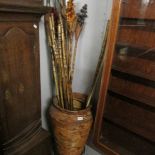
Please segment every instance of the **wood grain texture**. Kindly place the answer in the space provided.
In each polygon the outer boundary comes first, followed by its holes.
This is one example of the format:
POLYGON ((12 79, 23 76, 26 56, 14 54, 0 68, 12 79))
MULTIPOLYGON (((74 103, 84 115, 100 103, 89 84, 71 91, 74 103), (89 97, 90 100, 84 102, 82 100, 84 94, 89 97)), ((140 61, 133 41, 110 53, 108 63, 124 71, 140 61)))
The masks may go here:
POLYGON ((31 122, 40 118, 40 104, 32 104, 35 103, 40 103, 39 71, 39 63, 38 46, 38 42, 37 38, 33 35, 29 35, 25 33, 22 29, 16 26, 8 30, 0 39, 0 75, 1 73, 0 82, 0 87, 1 89, 0 94, 1 98, 0 100, 2 104, 2 108, 5 112, 5 114, 1 116, 7 120, 7 122, 3 122, 3 126, 7 126, 7 131, 5 130, 3 131, 7 132, 2 134, 7 136, 5 137, 3 136, 5 142, 16 135, 16 134, 21 132, 31 122), (23 107, 25 112, 23 114, 23 107), (14 126, 14 128, 11 127, 14 126))
POLYGON ((10 0, 0 0, 0 5, 4 5, 2 4, 6 5, 5 4, 16 6, 19 5, 28 6, 32 5, 30 6, 42 6, 43 4, 43 0, 12 0, 14 1, 10 0))
POLYGON ((154 135, 155 127, 155 122, 154 124, 155 117, 155 113, 140 107, 140 106, 135 105, 130 102, 125 101, 118 98, 114 96, 109 95, 108 98, 108 102, 105 109, 104 117, 114 123, 127 129, 132 132, 145 138, 153 142, 155 142, 155 133, 154 135))
POLYGON ((110 84, 109 86, 109 90, 111 90, 118 93, 119 94, 126 96, 129 98, 134 99, 138 101, 146 104, 152 106, 150 107, 155 107, 155 102, 154 104, 155 96, 155 89, 148 86, 147 86, 134 82, 121 78, 115 77, 117 76, 113 76, 112 75, 110 84))
POLYGON ((49 134, 41 128, 41 112, 40 89, 40 73, 39 50, 39 21, 41 14, 40 12, 35 10, 33 13, 30 8, 25 13, 21 8, 15 7, 13 10, 12 6, 4 9, 0 10, 0 76, 0 140, 0 144, 1 154, 10 155, 39 155, 44 154, 50 155, 51 152, 49 134), (11 14, 11 7, 13 11, 11 14))
POLYGON ((125 27, 121 27, 121 31, 120 29, 117 40, 119 40, 119 42, 125 43, 129 45, 132 45, 137 46, 143 48, 154 48, 155 32, 149 31, 144 30, 146 29, 135 29, 131 26, 132 27, 127 27, 123 26, 125 27))
POLYGON ((18 5, 11 5, 10 3, 6 4, 5 3, 3 4, 0 3, 0 12, 4 12, 11 13, 9 12, 14 13, 19 13, 28 14, 26 13, 31 14, 29 13, 34 14, 36 14, 34 15, 38 14, 42 15, 51 11, 52 9, 52 7, 40 6, 26 5, 26 6, 22 3, 18 5))
POLYGON ((122 1, 123 3, 121 16, 124 17, 131 18, 146 19, 155 19, 155 14, 154 10, 155 6, 155 2, 153 1, 137 0, 124 0, 124 2, 122 1))
POLYGON ((154 143, 151 143, 149 142, 137 135, 132 133, 129 131, 125 129, 120 127, 121 126, 116 125, 111 122, 107 120, 104 120, 103 125, 102 131, 102 136, 101 140, 103 144, 104 144, 108 147, 109 147, 113 150, 114 150, 118 153, 122 155, 139 155, 139 152, 141 152, 141 155, 153 155, 155 154, 155 150, 154 143))
POLYGON ((111 19, 108 36, 107 39, 107 43, 105 57, 104 59, 106 60, 104 63, 104 67, 103 67, 101 84, 99 96, 100 96, 99 99, 97 107, 97 112, 95 120, 94 129, 94 136, 93 134, 94 143, 95 145, 109 155, 117 155, 118 153, 113 150, 102 143, 100 140, 101 134, 100 136, 102 125, 102 119, 105 105, 106 95, 108 87, 109 80, 111 67, 113 56, 114 49, 115 45, 117 32, 118 28, 119 19, 121 3, 121 0, 116 0, 113 2, 113 6, 111 19))

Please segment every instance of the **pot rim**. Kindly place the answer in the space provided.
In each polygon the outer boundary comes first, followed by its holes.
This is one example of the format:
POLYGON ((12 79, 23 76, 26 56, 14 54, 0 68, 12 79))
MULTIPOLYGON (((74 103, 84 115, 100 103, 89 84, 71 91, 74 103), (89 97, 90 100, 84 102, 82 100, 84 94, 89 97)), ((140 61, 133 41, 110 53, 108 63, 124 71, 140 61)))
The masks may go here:
POLYGON ((86 108, 79 110, 70 110, 63 108, 62 108, 55 103, 50 104, 57 109, 65 113, 77 114, 87 112, 85 111, 90 111, 92 106, 91 105, 86 108))

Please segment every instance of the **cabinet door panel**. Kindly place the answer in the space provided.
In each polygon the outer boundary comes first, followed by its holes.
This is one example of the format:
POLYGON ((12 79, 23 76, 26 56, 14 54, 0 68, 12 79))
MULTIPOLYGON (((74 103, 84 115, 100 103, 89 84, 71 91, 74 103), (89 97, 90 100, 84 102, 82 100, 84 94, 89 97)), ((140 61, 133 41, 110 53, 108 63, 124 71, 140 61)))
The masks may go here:
POLYGON ((7 120, 2 122, 4 130, 3 137, 4 142, 14 137, 35 120, 40 119, 40 88, 39 81, 40 83, 39 74, 39 68, 38 41, 37 37, 38 33, 33 27, 32 28, 32 24, 27 24, 28 28, 26 33, 20 26, 16 23, 16 25, 10 26, 12 24, 4 24, 3 35, 0 36, 0 92, 1 116, 7 120), (27 31, 31 28, 30 33, 27 31), (8 26, 9 25, 9 29, 8 26), (33 33, 32 32, 33 29, 33 33))

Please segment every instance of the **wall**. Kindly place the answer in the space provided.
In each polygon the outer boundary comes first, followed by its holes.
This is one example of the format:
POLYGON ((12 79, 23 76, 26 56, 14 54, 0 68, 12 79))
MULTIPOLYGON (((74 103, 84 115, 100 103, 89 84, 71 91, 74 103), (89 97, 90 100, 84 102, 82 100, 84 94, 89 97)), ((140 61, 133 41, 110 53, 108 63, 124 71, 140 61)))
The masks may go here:
MULTIPOLYGON (((112 0, 75 0, 76 9, 79 11, 83 4, 88 4, 88 18, 86 19, 86 23, 82 33, 79 40, 77 52, 77 58, 75 66, 75 70, 73 84, 73 90, 76 92, 84 93, 88 93, 89 92, 93 77, 96 66, 101 49, 102 43, 103 38, 107 20, 109 18, 111 7, 112 0)), ((43 17, 40 23, 40 56, 41 78, 41 97, 42 113, 42 117, 43 127, 47 128, 45 114, 45 112, 51 98, 52 91, 52 85, 50 77, 50 70, 49 63, 50 63, 47 50, 46 49, 46 42, 44 26, 43 17)))
POLYGON ((88 17, 86 20, 86 24, 83 31, 79 41, 77 52, 77 58, 75 67, 75 71, 73 85, 73 89, 75 92, 88 93, 92 82, 98 59, 101 49, 103 38, 104 33, 106 25, 106 22, 109 15, 110 1, 98 0, 91 0, 93 1, 87 0, 81 0, 79 4, 79 1, 77 0, 74 2, 77 3, 77 6, 79 10, 84 3, 88 4, 88 17))

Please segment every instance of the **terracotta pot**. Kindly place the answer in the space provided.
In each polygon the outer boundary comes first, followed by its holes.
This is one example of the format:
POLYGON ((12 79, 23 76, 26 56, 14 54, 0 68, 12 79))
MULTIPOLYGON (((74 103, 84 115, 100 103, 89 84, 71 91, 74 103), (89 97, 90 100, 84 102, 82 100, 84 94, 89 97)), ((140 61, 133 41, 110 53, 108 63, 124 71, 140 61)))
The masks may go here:
MULTIPOLYGON (((81 155, 88 137, 91 126, 93 121, 91 112, 90 107, 83 110, 71 111, 63 109, 59 107, 55 104, 55 99, 53 100, 54 104, 51 105, 50 110, 50 116, 54 134, 57 150, 58 155, 81 155)), ((84 102, 85 97, 83 96, 85 95, 75 94, 75 102, 76 108, 81 106, 82 105, 78 106, 77 107, 78 101, 81 105, 83 100, 84 102)))

